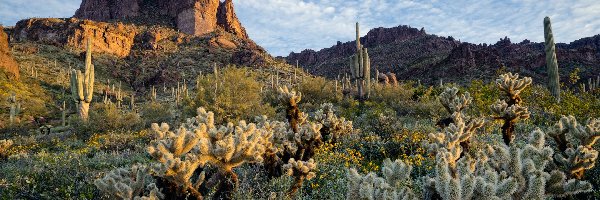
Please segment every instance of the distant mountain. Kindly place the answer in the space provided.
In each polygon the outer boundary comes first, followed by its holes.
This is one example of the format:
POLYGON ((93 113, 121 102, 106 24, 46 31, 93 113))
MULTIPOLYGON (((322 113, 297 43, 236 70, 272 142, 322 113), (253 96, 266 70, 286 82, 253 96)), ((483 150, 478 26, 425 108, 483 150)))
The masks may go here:
MULTIPOLYGON (((502 38, 495 44, 474 44, 458 41, 451 37, 443 37, 427 34, 423 28, 419 29, 403 26, 389 28, 376 28, 369 31, 366 36, 360 38, 362 44, 369 49, 373 72, 377 69, 381 72, 395 72, 400 79, 409 80, 420 80, 425 83, 434 83, 440 80, 463 83, 476 79, 494 80, 498 73, 506 71, 515 72, 527 76, 533 77, 535 82, 542 83, 546 82, 546 73, 544 43, 535 43, 525 40, 519 43, 512 43, 508 37, 502 38)), ((338 41, 336 45, 319 51, 305 50, 299 53, 291 53, 282 59, 293 65, 298 61, 300 65, 313 74, 334 78, 341 74, 349 73, 348 67, 356 48, 355 41, 343 43, 338 41)), ((580 68, 581 81, 585 81, 589 77, 595 77, 600 75, 600 34, 592 37, 583 38, 567 44, 557 43, 557 56, 559 60, 560 73, 562 81, 566 81, 569 75, 576 67, 580 68)))

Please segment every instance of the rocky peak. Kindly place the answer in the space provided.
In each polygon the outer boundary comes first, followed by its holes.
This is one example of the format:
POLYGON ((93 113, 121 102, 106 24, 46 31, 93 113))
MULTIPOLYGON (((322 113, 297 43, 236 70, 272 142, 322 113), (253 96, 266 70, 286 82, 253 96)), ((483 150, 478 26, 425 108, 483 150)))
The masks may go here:
POLYGON ((10 52, 10 48, 8 44, 8 35, 4 32, 4 28, 0 25, 0 69, 2 69, 9 74, 11 75, 9 76, 14 76, 18 81, 19 77, 19 68, 17 63, 12 56, 10 52))
POLYGON ((173 26, 185 33, 198 36, 213 32, 215 29, 220 28, 237 36, 244 39, 248 39, 247 33, 236 16, 232 0, 225 0, 223 3, 218 0, 156 0, 152 1, 142 0, 82 0, 80 7, 73 17, 98 21, 114 21, 129 20, 137 23, 154 24, 159 23, 173 26))

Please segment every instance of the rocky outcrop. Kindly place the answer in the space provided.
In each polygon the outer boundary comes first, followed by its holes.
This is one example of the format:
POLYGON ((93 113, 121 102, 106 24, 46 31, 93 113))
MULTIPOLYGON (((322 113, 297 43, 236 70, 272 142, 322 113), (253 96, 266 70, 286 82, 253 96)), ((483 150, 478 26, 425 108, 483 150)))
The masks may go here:
POLYGON ((225 0, 223 3, 218 0, 156 0, 152 1, 138 0, 83 0, 83 1, 73 17, 98 21, 115 21, 133 19, 132 22, 151 23, 158 21, 166 21, 181 31, 188 34, 198 36, 213 32, 216 28, 221 28, 243 39, 248 39, 248 35, 235 14, 234 8, 232 0, 225 0), (162 18, 162 20, 156 20, 156 18, 162 18))
POLYGON ((90 19, 97 21, 105 21, 122 18, 135 17, 140 15, 140 7, 137 0, 82 0, 80 7, 75 13, 75 17, 90 19))
POLYGON ((28 40, 37 41, 45 43, 83 50, 88 37, 91 37, 92 44, 94 52, 107 53, 122 57, 129 55, 134 42, 137 31, 135 27, 117 23, 113 24, 86 20, 71 19, 67 20, 34 18, 20 21, 16 24, 13 36, 17 41, 28 40))
POLYGON ((6 74, 10 77, 14 77, 17 81, 19 78, 19 67, 17 63, 12 56, 8 43, 8 36, 4 31, 4 27, 0 26, 0 69, 3 69, 6 74))
POLYGON ((235 13, 235 12, 232 0, 226 0, 223 2, 221 2, 219 7, 218 12, 217 22, 219 26, 223 27, 225 31, 229 32, 241 38, 248 38, 248 36, 245 29, 237 17, 235 13))

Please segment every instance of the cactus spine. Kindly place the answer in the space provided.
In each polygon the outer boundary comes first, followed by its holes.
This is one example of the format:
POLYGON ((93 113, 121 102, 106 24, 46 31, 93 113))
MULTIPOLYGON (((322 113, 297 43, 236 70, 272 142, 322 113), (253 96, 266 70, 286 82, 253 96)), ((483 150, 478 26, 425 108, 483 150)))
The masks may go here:
POLYGON ((560 87, 558 67, 555 45, 554 39, 552 31, 551 22, 549 17, 545 17, 544 22, 545 49, 546 53, 546 58, 548 74, 549 78, 548 87, 553 96, 560 102, 560 87))
POLYGON ((360 31, 359 24, 357 21, 356 26, 356 36, 357 52, 353 57, 353 61, 354 65, 350 67, 351 74, 357 86, 358 92, 357 96, 361 100, 369 99, 368 98, 370 95, 370 60, 367 48, 363 48, 360 42, 360 31), (366 91, 366 98, 365 95, 365 89, 366 91))
POLYGON ((71 74, 71 88, 73 100, 77 103, 78 109, 78 114, 82 120, 87 121, 88 117, 89 106, 92 100, 93 95, 94 81, 94 66, 91 61, 91 43, 88 37, 86 52, 85 71, 83 74, 80 70, 75 71, 74 68, 71 74))

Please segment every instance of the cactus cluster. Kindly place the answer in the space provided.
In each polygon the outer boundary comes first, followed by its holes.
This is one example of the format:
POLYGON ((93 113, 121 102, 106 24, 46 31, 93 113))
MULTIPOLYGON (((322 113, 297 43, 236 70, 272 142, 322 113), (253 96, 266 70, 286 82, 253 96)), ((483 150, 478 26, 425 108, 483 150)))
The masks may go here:
POLYGON ((95 78, 94 70, 94 66, 91 61, 92 57, 92 53, 91 44, 90 38, 88 38, 86 51, 85 70, 84 74, 80 70, 75 71, 74 68, 71 73, 71 88, 73 100, 76 102, 78 109, 78 113, 80 117, 83 121, 88 121, 88 114, 90 103, 92 102, 94 87, 94 76, 95 78))
POLYGON ((158 200, 164 198, 164 196, 156 186, 155 184, 150 182, 151 178, 149 174, 149 169, 147 166, 139 165, 135 165, 130 168, 119 168, 109 172, 103 178, 95 180, 94 183, 101 192, 107 195, 112 199, 137 200, 158 200))
POLYGON ((579 125, 574 116, 563 116, 558 123, 548 129, 547 135, 555 141, 558 147, 559 153, 555 154, 554 159, 567 170, 567 173, 571 178, 582 179, 586 170, 593 168, 598 157, 598 151, 593 147, 594 145, 600 137, 600 119, 589 119, 584 127, 580 123, 579 125))
POLYGON ((214 124, 214 114, 202 108, 198 108, 198 117, 188 119, 186 123, 175 132, 169 131, 168 124, 153 124, 152 128, 159 140, 147 148, 150 155, 161 163, 157 171, 162 177, 196 197, 203 196, 197 189, 203 178, 198 178, 194 184, 191 179, 197 169, 207 164, 216 167, 219 171, 216 176, 221 177, 215 197, 230 199, 238 181, 237 175, 232 170, 245 163, 262 162, 266 148, 270 145, 270 133, 258 128, 254 124, 241 121, 236 125, 229 123, 225 126, 218 126, 214 124))
POLYGON ((378 177, 377 173, 371 172, 365 175, 360 175, 355 168, 350 169, 347 176, 348 178, 348 192, 346 198, 348 200, 374 200, 378 199, 395 200, 409 200, 418 199, 412 188, 413 184, 411 176, 412 166, 409 165, 400 160, 397 160, 393 162, 389 159, 384 159, 383 166, 381 172, 384 177, 378 177))

